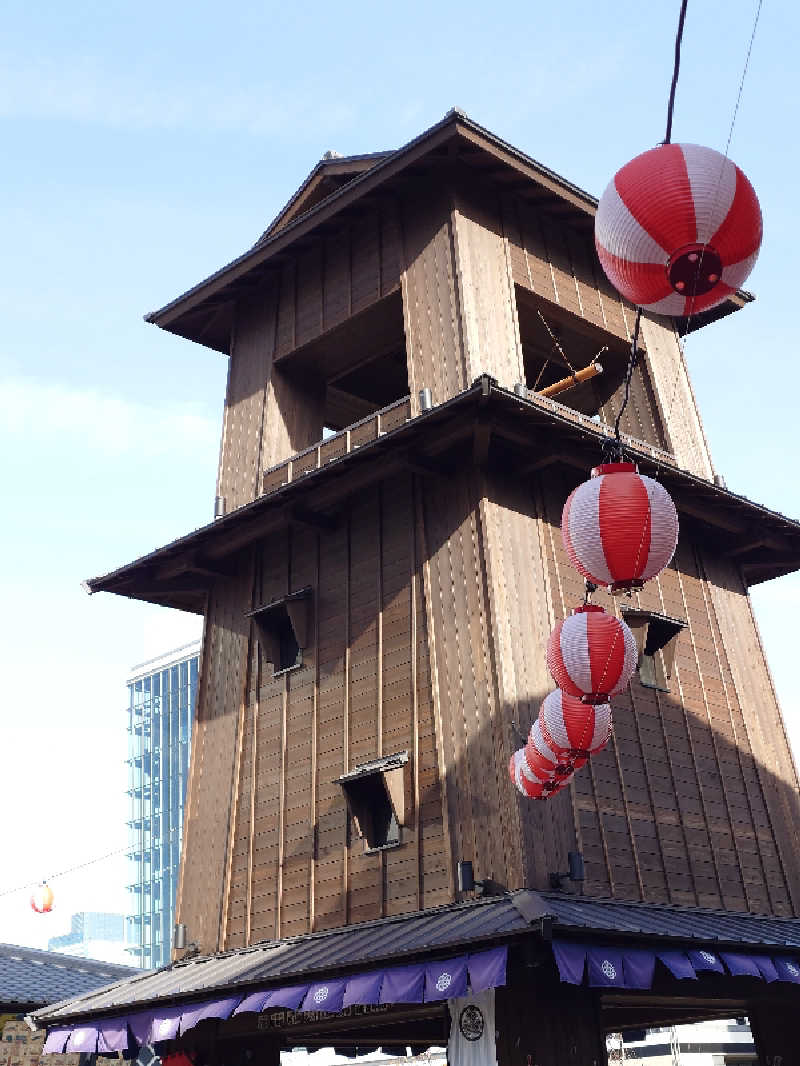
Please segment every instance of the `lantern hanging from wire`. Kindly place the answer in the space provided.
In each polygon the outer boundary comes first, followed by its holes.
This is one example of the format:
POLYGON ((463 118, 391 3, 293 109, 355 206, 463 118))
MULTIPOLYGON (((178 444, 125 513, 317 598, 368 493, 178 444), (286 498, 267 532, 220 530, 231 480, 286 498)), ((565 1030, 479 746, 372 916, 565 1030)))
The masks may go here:
POLYGON ((719 304, 744 283, 756 261, 762 238, 762 217, 756 193, 744 173, 723 154, 700 145, 667 143, 640 154, 619 170, 600 198, 595 220, 595 241, 602 267, 615 288, 632 303, 659 314, 688 316, 719 304))
POLYGON ((638 651, 635 639, 629 627, 622 621, 611 615, 598 605, 585 604, 574 610, 573 614, 557 624, 550 636, 547 647, 547 666, 558 687, 586 703, 607 703, 610 696, 623 691, 633 675, 638 659, 638 651))
POLYGON ((635 464, 627 462, 605 463, 592 469, 590 480, 582 483, 571 493, 563 508, 561 529, 565 548, 571 563, 583 576, 597 585, 607 586, 614 592, 640 587, 663 570, 669 563, 677 545, 679 526, 677 512, 669 493, 658 481, 638 473, 635 464))
POLYGON ((528 767, 537 776, 551 775, 557 779, 571 778, 575 770, 581 768, 587 762, 587 756, 573 758, 561 752, 554 750, 545 737, 543 733, 541 722, 537 719, 532 725, 528 741, 523 750, 528 767))
POLYGON ((527 798, 536 799, 546 799, 560 791, 569 781, 572 775, 558 779, 553 776, 541 777, 534 773, 527 764, 524 749, 518 749, 511 757, 509 764, 509 773, 512 781, 519 792, 527 798))
POLYGON ((547 695, 540 708, 538 719, 542 737, 552 751, 562 758, 576 760, 582 760, 601 751, 607 744, 611 734, 611 708, 609 703, 592 705, 566 693, 559 688, 547 695))
POLYGON ((33 910, 39 913, 47 913, 52 911, 54 903, 54 894, 52 890, 45 881, 34 890, 30 898, 30 904, 33 910))

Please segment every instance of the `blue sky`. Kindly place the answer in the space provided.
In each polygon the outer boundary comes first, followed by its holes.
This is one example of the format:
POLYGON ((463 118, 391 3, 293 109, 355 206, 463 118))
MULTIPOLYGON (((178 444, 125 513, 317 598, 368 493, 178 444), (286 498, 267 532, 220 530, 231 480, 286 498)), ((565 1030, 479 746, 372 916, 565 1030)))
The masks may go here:
MULTIPOLYGON (((0 445, 3 461, 4 608, 0 628, 4 673, 2 809, 6 812, 0 892, 125 845, 125 676, 129 666, 197 634, 196 620, 111 597, 87 597, 78 584, 206 522, 211 517, 226 366, 225 357, 147 326, 142 318, 251 245, 327 148, 349 153, 398 147, 454 106, 596 195, 620 165, 663 137, 678 1, 597 3, 431 3, 322 5, 85 2, 28 4, 6 0, 0 44, 0 241, 0 445)), ((730 151, 760 195, 765 221, 765 245, 750 282, 758 303, 688 339, 687 355, 715 462, 731 488, 798 518, 794 320, 797 292, 796 148, 791 128, 798 101, 795 46, 800 26, 796 5, 766 0, 730 151)), ((715 5, 690 2, 673 137, 724 149, 756 6, 755 0, 715 5)), ((49 919, 31 915, 24 894, 0 896, 0 939, 40 944, 66 929, 73 909, 125 909, 125 863, 117 859, 55 882, 57 909, 49 919)), ((800 708, 794 689, 794 617, 800 605, 800 582, 794 577, 760 587, 753 597, 790 729, 800 743, 800 708)))

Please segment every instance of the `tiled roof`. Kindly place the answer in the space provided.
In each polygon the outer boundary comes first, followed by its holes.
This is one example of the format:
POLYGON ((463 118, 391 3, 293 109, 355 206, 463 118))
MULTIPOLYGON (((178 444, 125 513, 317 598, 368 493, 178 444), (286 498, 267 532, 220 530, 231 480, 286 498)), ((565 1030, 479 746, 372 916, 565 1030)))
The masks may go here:
POLYGON ((136 973, 135 968, 79 958, 59 953, 0 943, 0 1010, 7 1006, 31 1007, 40 1006, 83 994, 93 989, 136 973))
POLYGON ((110 987, 37 1013, 42 1023, 109 1012, 155 1002, 188 999, 194 996, 319 975, 326 976, 380 963, 511 940, 527 933, 544 934, 547 925, 559 934, 588 939, 596 937, 677 943, 710 942, 776 949, 800 949, 800 919, 779 918, 682 907, 591 899, 564 894, 521 891, 277 941, 269 941, 247 948, 212 956, 191 958, 152 973, 135 975, 110 987))

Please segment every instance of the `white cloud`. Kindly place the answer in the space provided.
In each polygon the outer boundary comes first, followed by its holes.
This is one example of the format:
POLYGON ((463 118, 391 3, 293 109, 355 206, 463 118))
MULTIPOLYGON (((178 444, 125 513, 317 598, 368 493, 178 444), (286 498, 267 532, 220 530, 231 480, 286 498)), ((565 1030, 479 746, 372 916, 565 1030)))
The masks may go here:
POLYGON ((315 85, 278 87, 265 83, 225 85, 218 73, 199 82, 159 82, 145 71, 112 70, 93 59, 61 57, 58 67, 34 56, 0 57, 0 117, 15 119, 36 119, 70 121, 126 129, 238 130, 258 135, 296 132, 299 126, 311 130, 338 128, 352 122, 353 108, 334 99, 324 100, 315 85))
POLYGON ((40 426, 49 438, 58 438, 62 451, 74 442, 110 458, 133 452, 141 458, 156 458, 177 452, 191 455, 214 446, 219 434, 218 420, 190 408, 172 404, 168 409, 131 401, 112 393, 17 377, 0 380, 0 423, 2 435, 16 437, 29 443, 32 426, 40 426))

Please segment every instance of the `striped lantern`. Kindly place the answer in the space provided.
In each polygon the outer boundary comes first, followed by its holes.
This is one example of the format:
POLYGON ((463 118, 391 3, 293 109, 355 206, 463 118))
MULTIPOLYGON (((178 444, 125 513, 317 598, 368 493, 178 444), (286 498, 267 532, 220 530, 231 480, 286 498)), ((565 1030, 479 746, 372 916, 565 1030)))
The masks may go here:
POLYGON ((611 734, 611 708, 608 703, 593 705, 587 704, 557 688, 546 697, 540 708, 538 719, 542 737, 549 748, 561 758, 577 760, 582 760, 601 751, 607 743, 611 734))
POLYGON ((677 513, 671 497, 660 483, 639 473, 633 463, 621 462, 600 465, 591 471, 591 478, 577 487, 566 501, 562 515, 562 537, 570 562, 585 577, 597 585, 609 586, 612 592, 640 587, 668 566, 677 545, 679 526, 677 513))
POLYGON ((633 675, 638 659, 638 651, 635 639, 629 627, 597 605, 586 604, 574 610, 572 615, 557 624, 550 636, 547 647, 547 666, 558 687, 586 703, 600 704, 608 702, 609 697, 624 690, 633 675))
POLYGON ((47 913, 53 910, 54 896, 52 889, 44 882, 35 889, 30 898, 30 904, 33 910, 39 913, 47 913))
POLYGON ((523 750, 528 767, 538 777, 549 775, 559 779, 571 777, 574 771, 582 767, 587 762, 587 756, 580 757, 573 759, 561 752, 555 751, 548 742, 543 733, 541 722, 537 719, 531 728, 528 741, 523 750))
POLYGON ((509 771, 511 778, 519 792, 528 798, 535 799, 546 799, 560 791, 570 780, 572 776, 559 778, 551 777, 540 778, 530 770, 526 761, 524 749, 519 749, 512 755, 509 765, 509 771))
POLYGON ((715 150, 696 145, 669 143, 642 153, 619 170, 600 198, 595 220, 595 242, 602 267, 615 288, 628 300, 652 312, 676 316, 691 315, 719 304, 743 284, 755 264, 762 238, 762 219, 758 199, 748 179, 736 165, 715 150))

